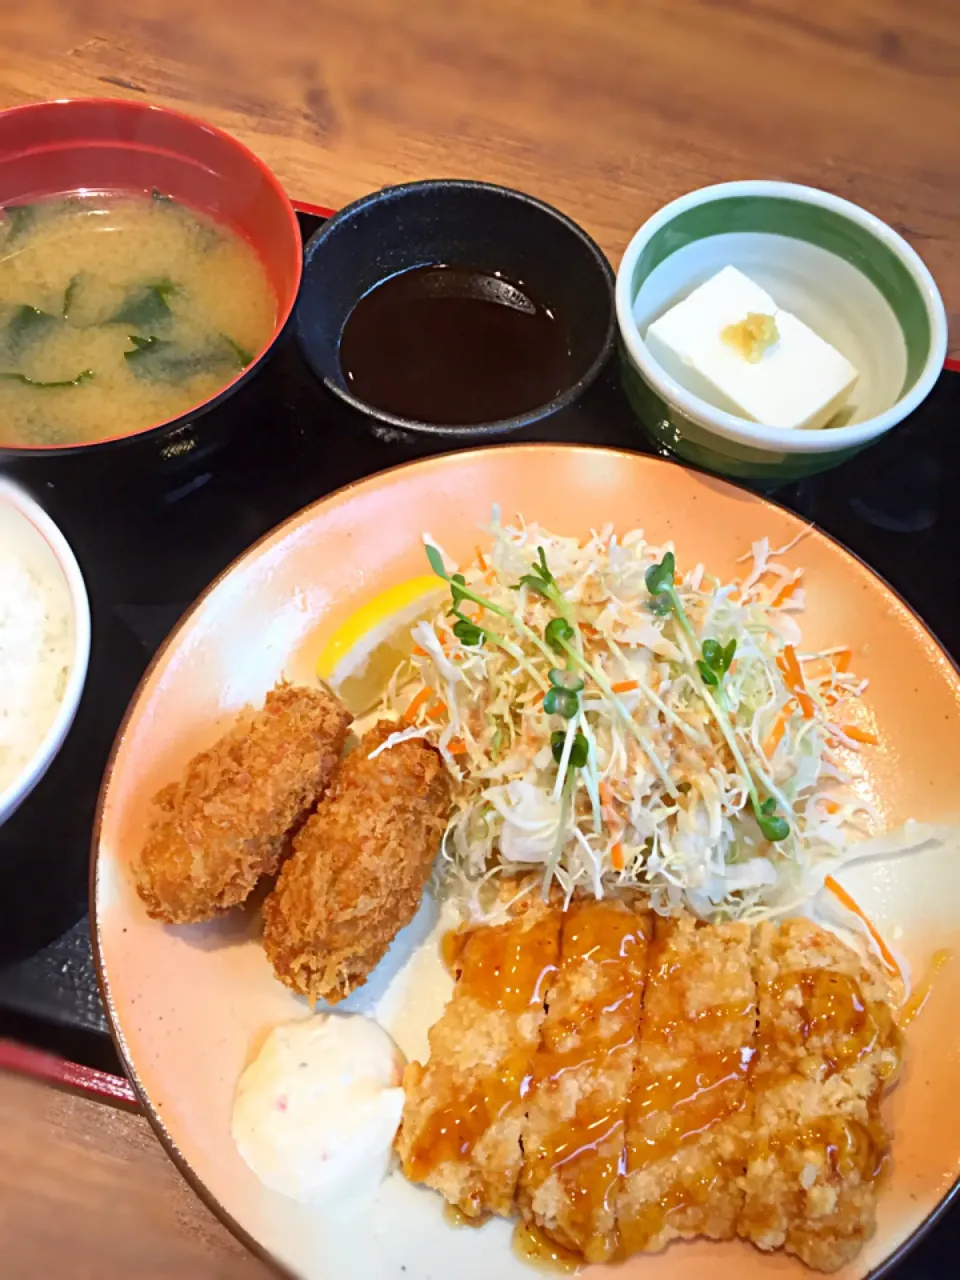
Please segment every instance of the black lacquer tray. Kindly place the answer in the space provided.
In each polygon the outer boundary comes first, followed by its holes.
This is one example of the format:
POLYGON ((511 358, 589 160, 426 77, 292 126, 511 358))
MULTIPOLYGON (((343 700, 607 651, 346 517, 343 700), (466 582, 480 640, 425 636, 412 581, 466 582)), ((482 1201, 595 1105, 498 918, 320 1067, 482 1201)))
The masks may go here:
MULTIPOLYGON (((441 449, 360 422, 324 391, 306 367, 289 332, 258 376, 187 431, 177 447, 93 469, 85 456, 0 463, 0 470, 28 487, 58 522, 77 554, 90 593, 94 640, 88 681, 74 727, 46 779, 0 832, 0 1063, 123 1100, 126 1095, 121 1075, 97 989, 87 924, 89 839, 100 780, 123 711, 156 648, 200 590, 253 541, 299 507, 353 480, 441 449)), ((811 520, 849 547, 897 589, 955 657, 960 655, 960 507, 954 488, 960 476, 960 371, 947 368, 932 395, 910 421, 864 455, 823 476, 773 489, 767 495, 811 520)), ((611 365, 584 404, 523 438, 616 446, 647 453, 651 448, 630 414, 611 365)), ((960 1208, 955 1207, 897 1271, 906 1280, 951 1276, 960 1239, 960 1208)), ((320 223, 318 215, 299 213, 305 239, 320 223)))

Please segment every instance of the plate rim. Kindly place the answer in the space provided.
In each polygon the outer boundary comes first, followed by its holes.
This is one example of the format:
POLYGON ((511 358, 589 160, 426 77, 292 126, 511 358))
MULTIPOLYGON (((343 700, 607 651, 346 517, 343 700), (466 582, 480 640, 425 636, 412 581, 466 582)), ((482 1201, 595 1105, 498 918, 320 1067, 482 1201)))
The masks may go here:
MULTIPOLYGON (((100 846, 105 805, 117 758, 129 724, 152 675, 188 623, 218 587, 243 563, 284 529, 316 509, 344 497, 360 487, 406 470, 440 468, 454 460, 496 453, 532 453, 547 450, 565 453, 603 454, 615 458, 625 458, 655 467, 670 466, 695 477, 704 477, 722 489, 734 491, 801 522, 869 574, 909 615, 934 644, 960 686, 960 663, 906 598, 881 574, 842 541, 813 520, 805 519, 785 504, 736 481, 682 463, 675 459, 611 446, 544 441, 533 441, 463 447, 408 460, 349 481, 288 514, 239 553, 207 584, 181 614, 149 662, 131 696, 113 740, 98 793, 91 836, 88 882, 88 910, 93 960, 98 987, 114 1046, 135 1092, 139 1105, 169 1158, 195 1194, 240 1243, 284 1280, 301 1280, 229 1213, 193 1168, 150 1099, 131 1058, 112 997, 101 948, 101 926, 97 903, 100 846)), ((865 1276, 863 1280, 887 1280, 907 1256, 940 1222, 960 1196, 960 1174, 932 1210, 899 1246, 865 1276)))

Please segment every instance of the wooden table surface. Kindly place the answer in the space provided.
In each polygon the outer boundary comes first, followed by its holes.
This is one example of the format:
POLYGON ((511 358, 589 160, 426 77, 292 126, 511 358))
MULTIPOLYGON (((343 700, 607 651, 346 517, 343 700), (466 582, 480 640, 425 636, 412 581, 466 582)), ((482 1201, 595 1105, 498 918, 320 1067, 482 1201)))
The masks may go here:
MULTIPOLYGON (((960 350, 960 2, 956 0, 519 0, 271 0, 208 0, 181 10, 177 3, 31 0, 0 5, 0 106, 69 95, 140 96, 204 116, 243 138, 271 165, 294 196, 333 207, 382 184, 428 176, 468 176, 513 184, 555 203, 589 228, 615 263, 635 228, 662 202, 703 183, 754 176, 810 182, 862 203, 898 228, 922 254, 940 284, 953 324, 952 352, 960 350)), ((180 1181, 141 1118, 11 1077, 0 1077, 0 1265, 5 1280, 78 1280, 86 1276, 246 1280, 271 1274, 241 1250, 180 1181)))

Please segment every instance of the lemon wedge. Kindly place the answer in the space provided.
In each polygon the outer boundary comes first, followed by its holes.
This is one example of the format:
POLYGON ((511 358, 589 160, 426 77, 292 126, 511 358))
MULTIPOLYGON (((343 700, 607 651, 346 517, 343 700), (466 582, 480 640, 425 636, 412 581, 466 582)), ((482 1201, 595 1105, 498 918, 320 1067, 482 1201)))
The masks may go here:
POLYGON ((324 645, 317 661, 317 673, 341 698, 356 717, 371 709, 381 696, 391 675, 402 660, 410 655, 414 642, 410 631, 420 619, 435 612, 447 587, 435 575, 422 575, 392 586, 365 603, 344 621, 324 645))

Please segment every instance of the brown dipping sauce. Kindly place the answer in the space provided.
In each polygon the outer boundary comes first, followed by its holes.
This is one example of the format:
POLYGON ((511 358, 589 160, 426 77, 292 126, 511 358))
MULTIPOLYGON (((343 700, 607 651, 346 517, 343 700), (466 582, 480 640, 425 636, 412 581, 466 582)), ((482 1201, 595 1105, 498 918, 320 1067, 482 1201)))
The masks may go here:
POLYGON ((570 382, 571 356, 566 332, 550 309, 530 297, 523 287, 495 273, 444 265, 415 267, 383 281, 360 299, 347 319, 340 341, 339 358, 348 388, 360 400, 399 417, 433 424, 474 425, 514 417, 547 403, 570 382))

